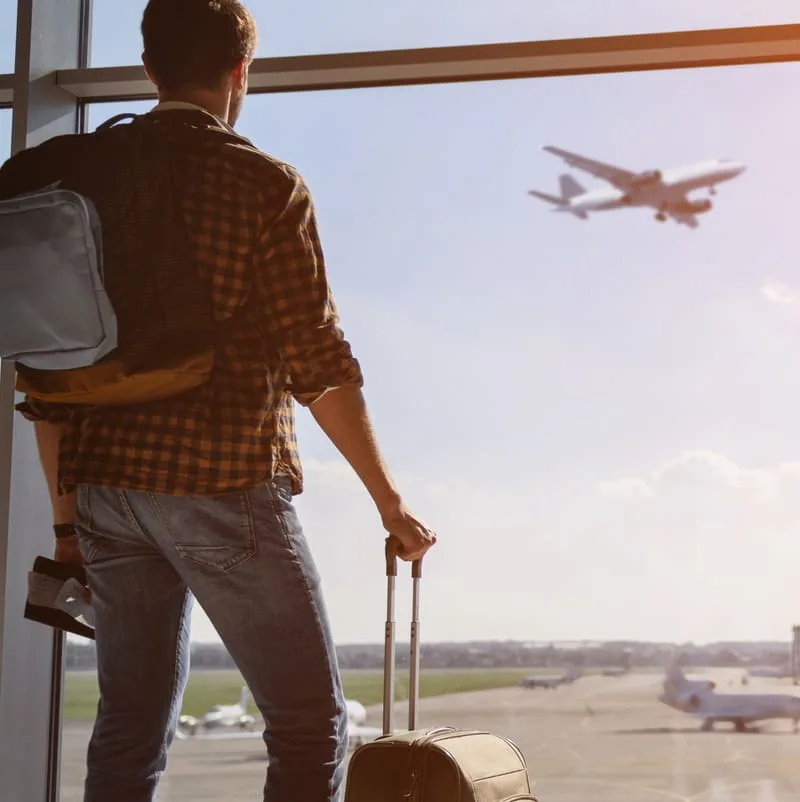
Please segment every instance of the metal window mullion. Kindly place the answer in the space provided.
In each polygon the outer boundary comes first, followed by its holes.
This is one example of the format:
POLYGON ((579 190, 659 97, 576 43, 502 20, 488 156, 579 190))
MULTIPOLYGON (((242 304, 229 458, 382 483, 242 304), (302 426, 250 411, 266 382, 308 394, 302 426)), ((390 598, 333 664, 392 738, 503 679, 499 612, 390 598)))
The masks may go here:
MULTIPOLYGON (((52 517, 50 502, 38 457, 33 428, 13 412, 15 377, 14 363, 0 363, 0 733, 4 733, 0 755, 0 802, 57 802, 59 794, 62 659, 63 633, 24 619, 23 611, 27 590, 27 575, 37 554, 53 554, 52 517)), ((13 98, 12 152, 34 146, 54 136, 76 131, 79 105, 74 96, 57 86, 57 71, 81 67, 83 16, 87 13, 85 0, 18 0, 15 75, 0 77, 0 103, 13 98)))
MULTIPOLYGON (((767 63, 800 60, 800 25, 773 26, 530 42, 256 59, 251 66, 249 84, 251 93, 298 91, 524 78, 767 63)), ((81 101, 96 101, 153 98, 156 93, 141 66, 63 70, 57 76, 58 85, 81 101)))

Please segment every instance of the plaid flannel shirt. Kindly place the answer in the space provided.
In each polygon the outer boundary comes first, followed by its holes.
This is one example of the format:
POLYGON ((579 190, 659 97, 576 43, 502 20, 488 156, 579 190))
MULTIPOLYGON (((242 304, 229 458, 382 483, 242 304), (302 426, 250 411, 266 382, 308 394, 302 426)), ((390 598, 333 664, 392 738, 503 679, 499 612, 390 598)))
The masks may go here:
MULTIPOLYGON (((291 476, 294 493, 302 493, 302 471, 296 442, 293 400, 307 407, 329 389, 348 385, 363 386, 363 375, 340 328, 335 303, 328 284, 311 195, 301 176, 290 166, 258 150, 218 144, 196 164, 183 197, 183 213, 193 240, 197 265, 209 286, 218 319, 233 318, 220 339, 212 377, 205 385, 175 398, 136 407, 85 407, 47 403, 28 398, 16 407, 26 418, 64 424, 59 456, 59 486, 66 493, 83 483, 170 494, 210 495, 261 484, 281 472, 291 476)), ((0 197, 21 192, 44 145, 13 156, 0 171, 0 197)))

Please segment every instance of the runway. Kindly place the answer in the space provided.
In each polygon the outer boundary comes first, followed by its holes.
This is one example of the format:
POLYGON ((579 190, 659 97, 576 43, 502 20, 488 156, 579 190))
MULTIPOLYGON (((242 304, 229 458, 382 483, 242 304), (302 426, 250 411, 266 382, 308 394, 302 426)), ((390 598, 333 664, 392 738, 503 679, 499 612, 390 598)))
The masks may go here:
MULTIPOLYGON (((800 735, 793 734, 790 721, 765 722, 759 733, 736 734, 725 724, 710 733, 699 732, 699 720, 672 710, 657 702, 661 678, 658 674, 634 674, 619 678, 587 677, 553 691, 512 688, 423 699, 420 704, 420 727, 445 725, 488 730, 515 740, 526 757, 539 802, 788 802, 800 800, 800 735)), ((187 739, 174 742, 158 797, 159 802, 254 802, 259 799, 266 769, 265 750, 261 739, 211 740, 187 739)), ((61 802, 80 802, 89 727, 66 724, 62 746, 61 802)), ((719 692, 794 692, 786 681, 756 679, 745 689, 738 684, 739 671, 710 671, 705 675, 717 681, 719 692)), ((405 725, 405 706, 397 705, 396 727, 405 725)), ((380 725, 379 709, 369 709, 370 722, 380 725)))

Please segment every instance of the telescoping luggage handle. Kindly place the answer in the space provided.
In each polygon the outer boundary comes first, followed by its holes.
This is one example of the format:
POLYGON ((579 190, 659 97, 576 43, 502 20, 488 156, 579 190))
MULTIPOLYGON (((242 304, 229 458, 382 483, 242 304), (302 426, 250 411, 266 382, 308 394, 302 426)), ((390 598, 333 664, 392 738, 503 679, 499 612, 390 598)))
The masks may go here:
MULTIPOLYGON (((388 735, 393 733, 393 711, 395 691, 395 656, 396 650, 395 627, 395 584, 398 568, 398 557, 399 543, 396 538, 389 536, 385 542, 387 588, 387 610, 385 630, 383 718, 383 734, 388 735)), ((419 697, 419 628, 420 582, 422 575, 422 558, 412 562, 412 614, 410 628, 410 641, 408 730, 416 730, 417 709, 419 697)))

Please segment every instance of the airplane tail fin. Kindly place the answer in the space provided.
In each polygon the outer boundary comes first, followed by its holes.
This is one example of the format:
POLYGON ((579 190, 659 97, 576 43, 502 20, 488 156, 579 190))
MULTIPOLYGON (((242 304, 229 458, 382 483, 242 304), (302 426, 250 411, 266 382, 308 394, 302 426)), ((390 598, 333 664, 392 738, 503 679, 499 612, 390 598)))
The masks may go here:
POLYGON ((687 680, 680 665, 677 661, 669 663, 665 673, 665 682, 674 685, 681 685, 687 680))
POLYGON ((559 178, 561 197, 563 201, 567 201, 576 196, 583 194, 585 190, 576 179, 569 174, 562 174, 559 178))
POLYGON ((560 195, 558 196, 536 190, 529 190, 528 194, 555 206, 552 211, 557 212, 565 212, 584 220, 589 217, 585 211, 572 209, 569 202, 572 198, 582 194, 585 190, 572 176, 565 174, 559 177, 560 195))
POLYGON ((557 206, 564 206, 564 200, 560 197, 539 191, 535 190, 529 190, 528 194, 535 197, 557 206))

